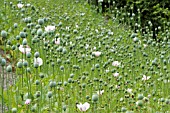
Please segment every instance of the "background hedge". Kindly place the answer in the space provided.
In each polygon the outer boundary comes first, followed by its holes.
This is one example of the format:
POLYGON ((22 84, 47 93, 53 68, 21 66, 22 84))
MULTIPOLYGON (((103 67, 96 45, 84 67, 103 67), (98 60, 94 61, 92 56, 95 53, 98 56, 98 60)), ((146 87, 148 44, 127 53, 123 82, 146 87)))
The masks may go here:
MULTIPOLYGON (((139 21, 138 19, 140 16, 140 20, 141 26, 143 29, 142 33, 143 32, 146 32, 146 26, 149 26, 150 23, 152 23, 152 25, 149 29, 153 31, 153 38, 155 38, 156 39, 158 32, 165 32, 164 30, 164 26, 165 28, 168 23, 169 25, 170 19, 170 0, 103 0, 102 4, 101 2, 102 8, 102 13, 107 12, 107 9, 111 9, 112 11, 115 7, 119 10, 122 10, 124 14, 125 13, 129 13, 130 15, 135 14, 134 18, 135 21, 139 21)), ((98 0, 88 0, 89 3, 98 7, 99 7, 100 3, 99 5, 98 0)), ((125 21, 127 21, 128 18, 125 17, 125 21)), ((132 25, 131 23, 132 27, 134 27, 133 23, 132 25)))

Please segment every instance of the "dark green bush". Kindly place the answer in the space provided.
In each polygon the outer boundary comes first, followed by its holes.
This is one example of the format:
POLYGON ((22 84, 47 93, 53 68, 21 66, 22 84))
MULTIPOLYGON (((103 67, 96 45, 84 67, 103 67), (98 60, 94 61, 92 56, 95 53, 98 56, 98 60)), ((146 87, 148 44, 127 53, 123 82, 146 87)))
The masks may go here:
MULTIPOLYGON (((147 32, 146 29, 147 26, 149 26, 149 22, 152 23, 152 26, 149 27, 153 34, 153 38, 156 39, 159 32, 165 32, 164 29, 167 25, 168 22, 170 22, 170 0, 151 0, 153 1, 147 0, 103 0, 102 7, 102 12, 108 11, 105 9, 108 8, 112 7, 113 10, 116 6, 118 10, 122 10, 124 14, 125 13, 130 13, 131 16, 133 12, 135 15, 134 20, 137 21, 132 23, 140 23, 140 24, 142 28, 142 33, 147 32), (158 29, 158 27, 160 28, 162 29, 158 29), (140 21, 139 19, 140 16, 140 21)), ((100 5, 96 2, 99 0, 88 0, 89 4, 91 1, 91 4, 99 6, 97 5, 100 5)), ((125 21, 129 21, 127 19, 129 18, 125 17, 125 21)), ((131 24, 131 27, 134 28, 134 24, 131 24)))

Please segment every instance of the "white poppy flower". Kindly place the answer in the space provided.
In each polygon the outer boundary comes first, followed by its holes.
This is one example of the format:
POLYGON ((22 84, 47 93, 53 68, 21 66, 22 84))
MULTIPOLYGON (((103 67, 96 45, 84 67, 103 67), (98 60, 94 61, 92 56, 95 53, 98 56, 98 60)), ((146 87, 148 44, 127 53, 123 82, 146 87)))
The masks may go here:
POLYGON ((104 91, 105 90, 100 90, 102 91, 97 91, 98 96, 99 95, 103 95, 104 91))
POLYGON ((38 57, 39 58, 34 58, 34 63, 37 64, 39 65, 37 66, 41 66, 43 64, 43 60, 42 59, 38 57))
POLYGON ((50 31, 54 31, 55 30, 55 26, 50 26, 52 25, 45 27, 45 31, 50 32, 50 31))
POLYGON ((85 49, 88 49, 89 47, 88 43, 87 45, 86 43, 85 49))
POLYGON ((147 44, 143 44, 143 45, 145 49, 148 45, 147 44))
POLYGON ((129 93, 132 93, 132 89, 128 88, 126 91, 129 93))
POLYGON ((55 44, 58 45, 60 44, 60 38, 57 38, 57 40, 55 40, 55 44))
POLYGON ((79 103, 81 104, 77 104, 77 108, 81 111, 86 111, 90 108, 90 104, 87 102, 83 103, 85 104, 79 103))
POLYGON ((118 67, 121 63, 117 61, 113 61, 112 64, 113 66, 118 67))
POLYGON ((31 99, 27 99, 25 102, 26 105, 29 105, 31 103, 31 99))
POLYGON ((150 76, 143 75, 143 76, 142 80, 145 81, 150 79, 150 76))
POLYGON ((119 76, 119 72, 118 74, 117 72, 113 74, 114 77, 118 77, 119 76))
POLYGON ((31 49, 27 44, 26 46, 20 45, 19 48, 20 51, 25 54, 26 53, 30 52, 31 50, 31 49))
POLYGON ((101 54, 101 52, 97 51, 96 52, 92 52, 92 54, 93 54, 97 57, 99 57, 101 54))
POLYGON ((18 4, 17 5, 18 8, 22 8, 24 5, 20 3, 18 4))

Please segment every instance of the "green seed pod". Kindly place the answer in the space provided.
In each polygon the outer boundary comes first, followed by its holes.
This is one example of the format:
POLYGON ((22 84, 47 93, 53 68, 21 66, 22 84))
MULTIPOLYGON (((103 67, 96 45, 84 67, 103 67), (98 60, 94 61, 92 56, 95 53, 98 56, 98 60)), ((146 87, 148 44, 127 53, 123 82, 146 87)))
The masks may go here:
POLYGON ((22 45, 27 45, 27 40, 25 39, 23 39, 22 45))
POLYGON ((65 111, 66 111, 67 108, 65 104, 62 108, 64 112, 65 111))
POLYGON ((41 77, 39 78, 44 78, 44 74, 42 73, 41 72, 39 76, 41 77))
POLYGON ((68 83, 72 83, 72 79, 70 78, 68 78, 68 83))
POLYGON ((35 58, 38 58, 39 56, 39 52, 36 52, 34 55, 35 58))
POLYGON ((38 19, 38 23, 39 25, 43 25, 44 23, 44 19, 38 19))
POLYGON ((96 64, 95 67, 98 68, 101 66, 98 64, 96 64))
POLYGON ((73 78, 74 76, 73 72, 71 75, 70 73, 70 78, 73 78))
POLYGON ((28 66, 27 71, 29 73, 31 73, 31 70, 28 66))
POLYGON ((136 103, 138 107, 139 106, 142 107, 143 105, 143 101, 142 100, 138 100, 136 103))
POLYGON ((92 100, 93 102, 97 102, 99 97, 97 96, 99 95, 96 94, 92 95, 92 100))
POLYGON ((126 112, 128 110, 124 107, 122 107, 121 110, 122 112, 126 112))
POLYGON ((39 91, 37 91, 35 95, 37 98, 41 96, 41 92, 39 91))
POLYGON ((47 94, 48 98, 51 98, 52 96, 52 92, 48 92, 47 94))
POLYGON ((65 81, 64 82, 64 86, 67 86, 68 83, 65 81))
POLYGON ((21 38, 26 38, 26 36, 25 32, 20 32, 20 34, 19 34, 21 38))
POLYGON ((20 36, 17 35, 16 38, 16 40, 20 40, 20 36))
POLYGON ((18 24, 16 23, 14 23, 14 28, 17 28, 18 26, 18 24))
POLYGON ((1 33, 1 37, 3 38, 7 38, 7 32, 4 30, 2 30, 1 33))
POLYGON ((39 64, 38 63, 34 63, 34 68, 38 68, 39 64))
POLYGON ((12 108, 12 113, 17 113, 17 108, 12 108))
POLYGON ((50 88, 54 87, 53 86, 53 84, 52 80, 49 84, 50 88))
POLYGON ((11 41, 9 39, 7 42, 7 45, 11 45, 11 41))
POLYGON ((8 65, 6 69, 7 72, 12 72, 12 66, 10 65, 8 65))
POLYGON ((1 61, 1 66, 5 66, 6 65, 6 61, 3 57, 1 61))
POLYGON ((38 29, 37 31, 37 35, 40 36, 43 34, 43 30, 42 29, 38 29))
POLYGON ((37 79, 35 82, 36 85, 39 85, 40 83, 39 79, 38 81, 37 79))
POLYGON ((16 46, 14 44, 12 47, 12 50, 15 50, 16 48, 16 46))
POLYGON ((26 68, 28 66, 28 62, 26 61, 24 61, 23 64, 26 68))
POLYGON ((22 62, 18 62, 17 65, 18 68, 22 68, 23 64, 22 62))
POLYGON ((27 52, 26 55, 27 58, 31 58, 31 53, 29 52, 27 52))
POLYGON ((54 88, 55 86, 56 88, 57 84, 54 80, 53 85, 54 88))
POLYGON ((36 106, 35 105, 31 107, 31 111, 34 112, 36 112, 36 106))
POLYGON ((138 100, 142 100, 144 98, 143 94, 139 94, 138 96, 138 100))

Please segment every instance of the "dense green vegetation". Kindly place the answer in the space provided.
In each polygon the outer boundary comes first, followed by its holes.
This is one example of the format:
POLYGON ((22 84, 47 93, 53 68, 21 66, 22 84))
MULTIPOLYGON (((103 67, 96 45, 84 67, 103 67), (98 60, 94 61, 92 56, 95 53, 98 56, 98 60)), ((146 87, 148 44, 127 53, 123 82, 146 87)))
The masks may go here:
MULTIPOLYGON (((167 33, 167 31, 165 31, 165 27, 169 27, 170 25, 170 1, 168 0, 151 0, 153 1, 147 0, 99 0, 99 3, 98 0, 88 0, 91 4, 99 7, 100 9, 101 7, 101 12, 105 13, 108 12, 109 14, 113 14, 116 8, 117 11, 118 9, 120 13, 117 15, 121 17, 119 18, 124 18, 124 20, 127 24, 129 21, 129 17, 133 15, 133 23, 130 23, 130 26, 135 29, 134 30, 136 33, 136 30, 142 28, 142 33, 140 34, 144 35, 148 27, 153 33, 151 34, 153 34, 152 38, 156 39, 159 41, 163 39, 163 37, 161 37, 157 36, 163 33, 167 33), (140 24, 140 28, 136 27, 136 23, 140 24)), ((170 29, 170 28, 168 29, 169 31, 170 29)))
MULTIPOLYGON (((140 13, 133 10, 126 10, 119 5, 116 0, 114 4, 110 4, 110 10, 102 12, 102 4, 97 8, 92 5, 93 3, 87 1, 73 0, 7 0, 0 3, 0 33, 0 48, 4 51, 0 56, 0 102, 1 104, 0 109, 2 113, 65 113, 77 113, 81 112, 94 113, 166 113, 170 111, 170 43, 169 35, 170 35, 168 20, 160 20, 164 23, 163 27, 158 27, 157 38, 163 39, 158 43, 153 37, 152 22, 148 21, 149 26, 147 25, 143 32, 142 23, 140 13)), ((126 7, 132 7, 127 5, 126 7)))

